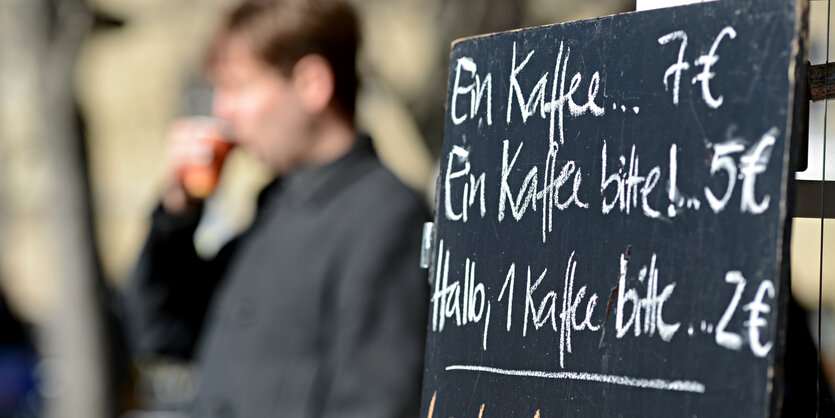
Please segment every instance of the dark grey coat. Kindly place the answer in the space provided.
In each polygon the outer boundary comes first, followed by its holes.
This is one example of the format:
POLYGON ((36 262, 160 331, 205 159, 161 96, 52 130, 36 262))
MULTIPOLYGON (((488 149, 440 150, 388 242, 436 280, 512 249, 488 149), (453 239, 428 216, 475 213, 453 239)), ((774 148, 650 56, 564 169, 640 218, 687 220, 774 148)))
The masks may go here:
POLYGON ((197 358, 202 381, 192 415, 199 417, 391 417, 418 415, 428 293, 425 272, 418 267, 422 223, 428 218, 421 200, 379 163, 367 139, 360 139, 357 146, 343 158, 325 166, 300 168, 267 187, 260 196, 258 213, 250 230, 223 248, 214 260, 201 260, 196 254, 191 240, 201 214, 171 217, 159 208, 154 214, 151 232, 127 290, 128 312, 133 324, 136 346, 141 352, 197 358))

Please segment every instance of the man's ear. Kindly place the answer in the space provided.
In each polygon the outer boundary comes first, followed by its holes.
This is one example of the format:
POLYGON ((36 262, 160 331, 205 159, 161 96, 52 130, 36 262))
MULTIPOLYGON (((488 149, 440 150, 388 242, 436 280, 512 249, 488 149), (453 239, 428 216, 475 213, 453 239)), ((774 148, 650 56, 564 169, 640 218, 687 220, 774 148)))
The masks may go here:
POLYGON ((292 77, 294 88, 302 106, 310 113, 320 113, 326 110, 329 105, 334 94, 335 84, 335 79, 332 68, 329 63, 323 56, 312 54, 303 57, 294 65, 292 77))

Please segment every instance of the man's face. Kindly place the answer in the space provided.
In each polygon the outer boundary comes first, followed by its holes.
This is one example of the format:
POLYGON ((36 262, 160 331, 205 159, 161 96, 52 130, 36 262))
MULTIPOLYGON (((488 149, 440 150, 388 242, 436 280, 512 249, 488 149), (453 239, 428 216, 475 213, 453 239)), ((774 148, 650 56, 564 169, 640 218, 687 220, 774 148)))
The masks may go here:
POLYGON ((284 173, 298 164, 303 158, 309 143, 305 135, 310 119, 301 106, 292 78, 285 77, 272 67, 257 58, 240 42, 231 39, 224 47, 210 74, 211 81, 215 88, 213 103, 213 115, 229 123, 234 140, 266 163, 278 174, 284 173))

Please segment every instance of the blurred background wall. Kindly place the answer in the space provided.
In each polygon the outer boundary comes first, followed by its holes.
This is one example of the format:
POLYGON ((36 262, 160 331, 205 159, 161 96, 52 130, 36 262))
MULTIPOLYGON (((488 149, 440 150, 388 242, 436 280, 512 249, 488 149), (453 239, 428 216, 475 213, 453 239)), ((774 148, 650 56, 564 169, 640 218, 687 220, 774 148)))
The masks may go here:
MULTIPOLYGON (((148 214, 156 203, 162 177, 164 135, 172 118, 186 114, 207 114, 210 94, 200 75, 201 56, 206 41, 219 16, 234 0, 0 0, 0 289, 14 314, 41 330, 37 345, 69 347, 69 354, 45 351, 45 356, 72 360, 45 363, 41 392, 47 396, 66 395, 71 385, 59 377, 72 375, 68 361, 87 373, 89 388, 113 399, 115 389, 105 384, 115 373, 100 341, 113 339, 106 316, 108 287, 119 289, 135 260, 148 228, 148 214)), ((360 64, 364 80, 358 107, 360 127, 372 134, 382 158, 405 183, 426 194, 429 203, 441 141, 450 42, 457 38, 496 31, 593 17, 634 10, 635 0, 352 0, 363 20, 365 40, 360 64)), ((267 178, 259 164, 241 152, 231 155, 221 187, 197 238, 200 249, 208 254, 249 222, 254 210, 252 198, 267 178)), ((814 220, 795 221, 793 268, 794 292, 807 309, 816 311, 820 222, 814 220)), ((812 63, 822 62, 825 55, 825 2, 812 2, 812 63)), ((824 309, 835 311, 835 268, 825 265, 824 309)), ((827 354, 835 359, 835 328, 828 315, 824 315, 827 354)), ((825 260, 835 260, 835 225, 827 224, 825 260)), ((811 126, 811 154, 822 145, 822 124, 811 126)), ((820 178, 820 164, 810 160, 809 178, 820 178)), ((823 103, 812 108, 812 120, 822 120, 823 103)), ((830 179, 835 180, 835 167, 829 167, 830 179)))

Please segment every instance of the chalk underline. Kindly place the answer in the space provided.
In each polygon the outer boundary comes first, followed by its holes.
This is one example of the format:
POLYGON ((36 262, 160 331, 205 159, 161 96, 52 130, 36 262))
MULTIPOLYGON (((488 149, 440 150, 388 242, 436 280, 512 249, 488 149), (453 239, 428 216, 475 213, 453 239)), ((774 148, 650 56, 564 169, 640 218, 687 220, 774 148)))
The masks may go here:
POLYGON ((563 371, 555 372, 532 370, 505 369, 492 367, 469 365, 451 365, 446 367, 447 371, 457 370, 482 372, 512 376, 535 377, 540 378, 574 380, 597 382, 641 388, 684 392, 705 393, 705 385, 697 381, 653 379, 583 372, 563 371))

